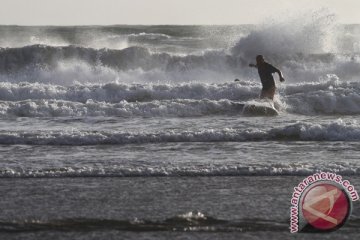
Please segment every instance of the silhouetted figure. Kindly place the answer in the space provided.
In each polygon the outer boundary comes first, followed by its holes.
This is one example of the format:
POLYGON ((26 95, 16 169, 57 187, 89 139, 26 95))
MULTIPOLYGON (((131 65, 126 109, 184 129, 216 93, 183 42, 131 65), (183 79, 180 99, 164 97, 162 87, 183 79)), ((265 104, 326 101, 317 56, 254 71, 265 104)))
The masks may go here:
POLYGON ((258 72, 263 86, 262 91, 260 97, 261 99, 266 98, 273 100, 276 88, 274 78, 272 74, 274 73, 278 73, 279 74, 279 78, 281 82, 284 82, 285 80, 283 76, 281 71, 272 65, 268 63, 265 61, 263 56, 259 54, 256 58, 256 65, 254 64, 249 64, 250 67, 254 67, 258 69, 258 72))

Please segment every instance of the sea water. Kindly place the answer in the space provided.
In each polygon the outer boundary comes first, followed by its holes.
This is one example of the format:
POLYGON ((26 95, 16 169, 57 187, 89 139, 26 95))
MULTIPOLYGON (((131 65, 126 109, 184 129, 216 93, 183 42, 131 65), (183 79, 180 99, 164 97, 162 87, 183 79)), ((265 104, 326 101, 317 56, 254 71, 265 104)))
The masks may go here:
MULTIPOLYGON (((97 239, 102 238, 193 239, 204 238, 233 239, 288 238, 289 207, 292 190, 304 176, 321 171, 331 171, 346 176, 360 187, 360 81, 360 26, 335 24, 330 16, 320 14, 305 21, 301 18, 259 25, 217 26, 121 26, 38 27, 0 26, 0 188, 1 196, 0 234, 5 238, 49 239, 76 238, 97 239), (256 70, 248 67, 257 54, 263 54, 268 61, 283 70, 286 83, 277 82, 275 102, 281 115, 274 117, 244 115, 233 103, 261 104, 257 99, 262 88, 256 70)), ((358 237, 360 211, 355 205, 350 223, 338 232, 336 236, 348 235, 350 240, 358 237)))

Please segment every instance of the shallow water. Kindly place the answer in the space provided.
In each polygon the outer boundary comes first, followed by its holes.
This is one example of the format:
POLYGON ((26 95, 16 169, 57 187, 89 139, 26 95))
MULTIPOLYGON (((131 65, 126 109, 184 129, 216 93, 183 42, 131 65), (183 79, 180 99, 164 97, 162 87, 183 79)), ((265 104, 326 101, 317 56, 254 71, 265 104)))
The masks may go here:
MULTIPOLYGON (((144 177, 134 178, 68 178, 16 179, 2 179, 0 189, 3 197, 1 201, 4 210, 0 220, 0 235, 9 239, 21 238, 25 236, 29 239, 45 239, 52 236, 58 239, 83 237, 89 239, 108 238, 113 239, 117 238, 138 239, 139 237, 149 239, 168 239, 169 237, 178 239, 223 238, 235 239, 239 238, 258 239, 266 236, 270 239, 286 238, 307 239, 308 234, 291 235, 288 231, 288 219, 291 191, 303 178, 279 176, 266 177, 262 176, 240 177, 222 177, 158 177, 148 178, 144 177)), ((335 233, 314 235, 320 239, 331 239, 346 235, 349 239, 358 237, 359 217, 358 205, 354 205, 353 216, 346 226, 335 233)), ((360 183, 358 177, 351 177, 352 182, 356 185, 360 183)))
POLYGON ((3 120, 0 126, 2 164, 1 177, 12 177, 107 176, 210 176, 222 175, 227 176, 260 175, 303 175, 319 171, 331 171, 349 175, 360 175, 360 166, 358 160, 360 155, 358 126, 355 117, 351 116, 336 120, 329 117, 303 117, 295 119, 296 115, 285 114, 275 117, 256 117, 230 116, 191 118, 72 118, 20 118, 14 120, 3 120))

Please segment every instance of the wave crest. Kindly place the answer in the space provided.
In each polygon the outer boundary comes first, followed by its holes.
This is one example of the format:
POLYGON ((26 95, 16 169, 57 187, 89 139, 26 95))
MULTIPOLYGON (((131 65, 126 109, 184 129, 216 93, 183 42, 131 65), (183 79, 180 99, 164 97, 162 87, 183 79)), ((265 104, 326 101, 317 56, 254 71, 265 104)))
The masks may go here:
MULTIPOLYGON (((232 102, 250 102, 258 97, 261 88, 259 82, 247 81, 242 81, 235 83, 214 84, 198 83, 168 84, 126 84, 112 83, 97 85, 92 84, 67 86, 33 83, 10 83, 4 82, 0 83, 0 110, 3 116, 7 114, 18 116, 63 116, 96 116, 102 113, 106 116, 196 116, 211 114, 228 114, 237 113, 232 102)), ((278 103, 285 112, 308 115, 325 114, 342 114, 355 115, 360 114, 360 83, 356 81, 342 81, 333 74, 322 81, 309 83, 305 82, 294 84, 287 84, 286 88, 280 88, 278 103)))

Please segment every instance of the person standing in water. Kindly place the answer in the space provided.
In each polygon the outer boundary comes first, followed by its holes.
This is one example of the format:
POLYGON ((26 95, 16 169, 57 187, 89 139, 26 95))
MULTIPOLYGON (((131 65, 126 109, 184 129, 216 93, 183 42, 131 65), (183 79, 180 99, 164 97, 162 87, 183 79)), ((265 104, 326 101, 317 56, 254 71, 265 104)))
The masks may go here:
POLYGON ((274 78, 272 74, 274 73, 278 73, 280 81, 284 83, 285 80, 281 71, 272 65, 266 62, 263 56, 259 54, 256 58, 256 64, 249 64, 250 67, 254 67, 258 69, 258 71, 262 84, 262 89, 260 97, 262 99, 267 98, 273 100, 275 94, 276 88, 274 78))

